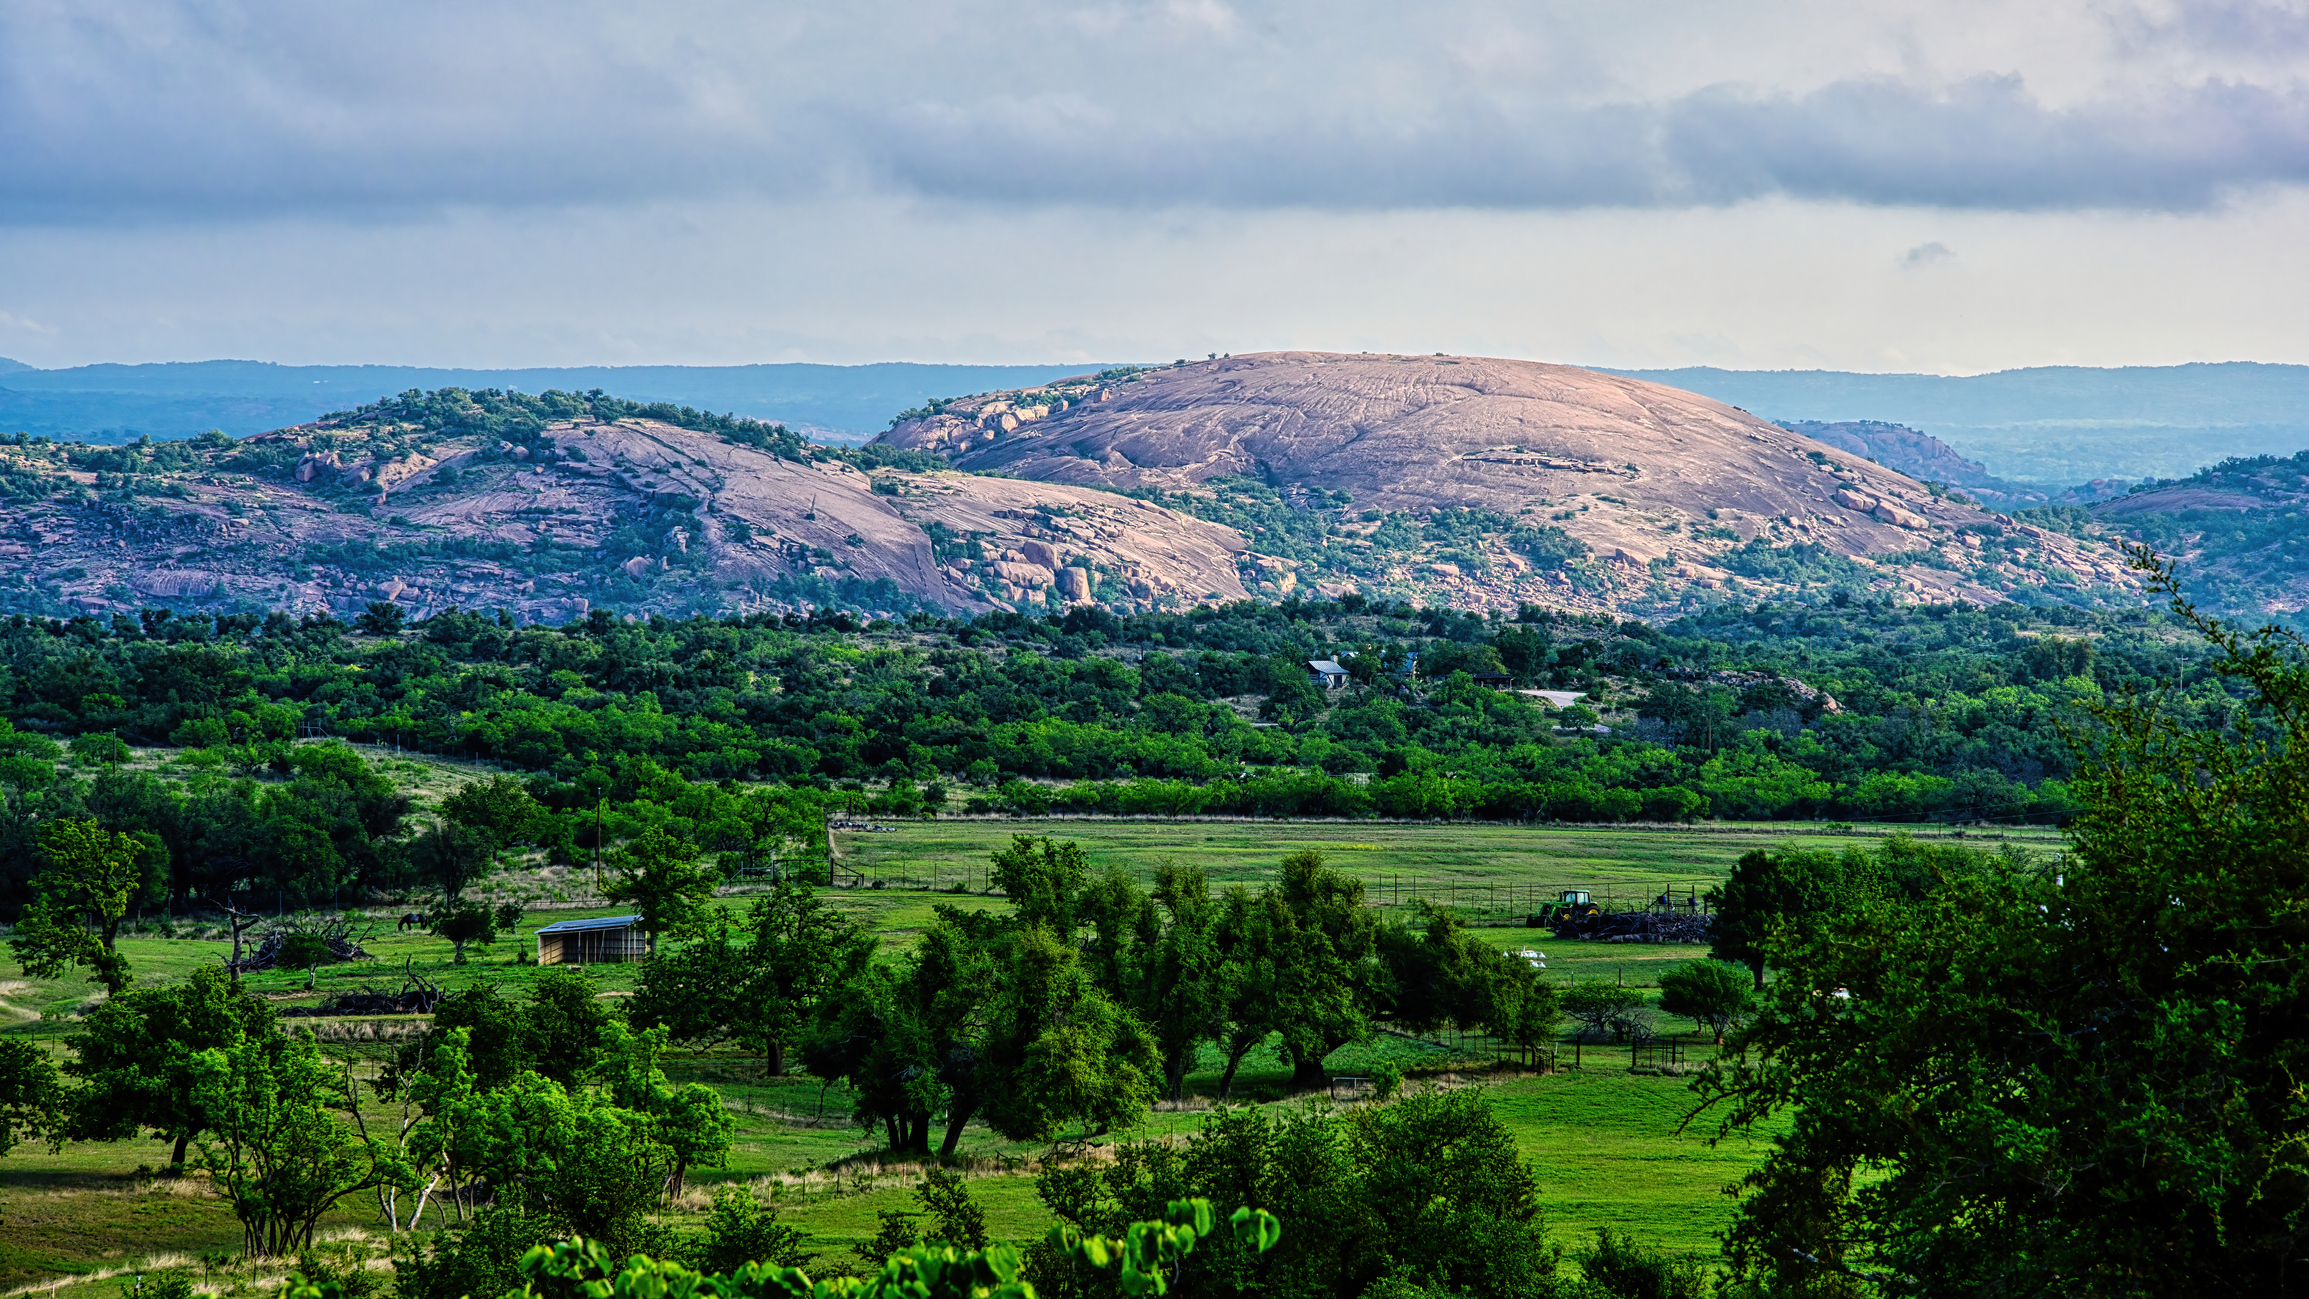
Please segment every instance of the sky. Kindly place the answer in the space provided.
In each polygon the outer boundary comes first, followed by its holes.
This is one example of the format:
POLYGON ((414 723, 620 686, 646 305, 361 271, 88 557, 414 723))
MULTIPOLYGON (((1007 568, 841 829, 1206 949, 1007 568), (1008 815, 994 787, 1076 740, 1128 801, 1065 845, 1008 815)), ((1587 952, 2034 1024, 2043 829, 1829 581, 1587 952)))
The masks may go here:
POLYGON ((2031 365, 2309 359, 2309 0, 1752 0, 1376 4, 1205 0, 597 3, 14 0, 0 8, 0 355, 37 365, 215 358, 481 367, 901 360, 979 363, 1147 360, 1282 348, 1487 354, 1632 368, 1693 365, 1969 373, 2031 365))

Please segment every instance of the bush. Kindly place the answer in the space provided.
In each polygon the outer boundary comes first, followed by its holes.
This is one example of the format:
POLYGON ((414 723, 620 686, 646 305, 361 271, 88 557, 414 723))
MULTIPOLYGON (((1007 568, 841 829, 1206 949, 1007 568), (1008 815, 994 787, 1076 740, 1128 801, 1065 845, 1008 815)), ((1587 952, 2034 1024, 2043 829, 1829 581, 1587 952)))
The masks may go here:
POLYGON ((1393 1100, 1400 1093, 1403 1083, 1403 1075, 1401 1069, 1391 1061, 1383 1061, 1371 1068, 1367 1075, 1373 1098, 1382 1102, 1393 1100))
POLYGON ((151 1274, 140 1274, 130 1283, 123 1284, 121 1288, 123 1299, 196 1299, 190 1276, 179 1272, 160 1272, 151 1274))
POLYGON ((1561 996, 1560 1005, 1563 1014, 1584 1025, 1583 1036, 1593 1041, 1607 1036, 1618 1041, 1647 1034, 1646 999, 1639 991, 1600 981, 1576 984, 1561 996))
POLYGON ((776 1204, 763 1202, 744 1184, 728 1184, 715 1190, 704 1229, 688 1251, 689 1265, 702 1272, 731 1272, 748 1263, 769 1263, 783 1267, 806 1268, 818 1255, 802 1247, 809 1241, 806 1232, 779 1223, 776 1204))
POLYGON ((464 1299, 468 1296, 502 1295, 520 1290, 523 1281, 518 1262, 529 1248, 552 1241, 558 1234, 550 1220, 514 1209, 501 1207, 485 1209, 471 1221, 441 1231, 428 1242, 416 1243, 408 1254, 394 1261, 398 1299, 464 1299))
POLYGON ((347 1257, 334 1262, 309 1252, 299 1256, 296 1270, 314 1284, 333 1285, 348 1299, 363 1299, 377 1293, 380 1287, 380 1276, 363 1266, 357 1257, 347 1257))
POLYGON ((1599 1227, 1595 1249, 1580 1252, 1578 1260, 1589 1285, 1614 1299, 1698 1299, 1706 1293, 1706 1272, 1698 1258, 1691 1255, 1672 1255, 1655 1247, 1641 1245, 1630 1235, 1599 1227))
POLYGON ((336 957, 326 940, 319 935, 308 933, 292 933, 285 939, 275 961, 280 968, 293 970, 306 969, 335 962, 336 957))
POLYGON ((181 723, 170 735, 171 744, 188 748, 205 748, 227 743, 230 738, 229 728, 225 722, 216 718, 194 718, 181 723))
POLYGON ((88 732, 77 736, 70 742, 70 751, 75 761, 82 765, 91 767, 128 760, 132 757, 130 747, 116 735, 108 732, 88 732))

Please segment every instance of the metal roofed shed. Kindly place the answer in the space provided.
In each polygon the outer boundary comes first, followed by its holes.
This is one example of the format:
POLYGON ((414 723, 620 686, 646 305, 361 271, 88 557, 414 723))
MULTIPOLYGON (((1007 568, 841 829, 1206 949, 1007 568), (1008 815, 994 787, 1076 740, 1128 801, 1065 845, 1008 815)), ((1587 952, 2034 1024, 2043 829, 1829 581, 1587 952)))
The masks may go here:
POLYGON ((1329 660, 1306 661, 1312 683, 1327 689, 1335 689, 1348 684, 1350 677, 1347 669, 1337 661, 1329 660))
POLYGON ((642 959, 648 955, 647 933, 641 928, 638 914, 588 919, 562 921, 536 929, 538 965, 629 962, 642 959))

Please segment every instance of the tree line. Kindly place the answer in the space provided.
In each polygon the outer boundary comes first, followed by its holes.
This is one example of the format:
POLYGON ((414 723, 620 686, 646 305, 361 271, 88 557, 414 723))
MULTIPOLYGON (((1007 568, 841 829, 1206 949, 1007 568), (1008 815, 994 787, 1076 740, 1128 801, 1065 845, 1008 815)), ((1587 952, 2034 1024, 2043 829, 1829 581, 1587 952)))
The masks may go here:
POLYGON ((1598 619, 1422 610, 1346 597, 1337 602, 1246 605, 1125 618, 1090 607, 1039 620, 1013 614, 869 625, 847 614, 622 623, 602 609, 565 628, 514 627, 510 618, 451 611, 407 632, 380 616, 365 634, 327 618, 175 614, 0 622, 0 911, 27 904, 38 822, 75 816, 158 841, 145 861, 170 905, 238 886, 309 905, 404 881, 413 823, 387 780, 351 753, 296 742, 313 733, 491 760, 525 772, 524 788, 552 817, 535 834, 564 859, 593 851, 600 805, 676 777, 691 785, 765 781, 825 805, 865 796, 879 813, 1328 815, 1583 821, 1783 818, 2060 820, 2075 813, 2071 755, 2060 734, 2112 691, 2178 682, 2177 707, 2202 719, 2235 703, 2226 686, 2153 615, 1857 605, 1721 610, 1662 629, 1598 619), (154 778, 111 771, 129 745, 176 745, 178 759, 154 778), (1520 684, 1587 691, 1572 709, 1476 681, 1494 673, 1520 684), (1348 689, 1318 690, 1303 665, 1336 656, 1353 675, 1348 689), (1618 710, 1602 734, 1590 705, 1618 710))
POLYGON ((694 909, 682 928, 688 941, 648 964, 628 1010, 636 1025, 665 1028, 677 1042, 735 1044, 761 1053, 773 1074, 787 1068, 790 1049, 812 1076, 846 1080, 859 1124, 882 1132, 892 1152, 930 1154, 951 1157, 972 1122, 1017 1141, 1080 1140, 1138 1123, 1155 1100, 1179 1100, 1188 1074, 1205 1060, 1220 1067, 1219 1098, 1228 1099, 1244 1056, 1270 1040, 1291 1064, 1294 1088, 1322 1086, 1325 1058, 1348 1043, 1369 1041, 1381 1022, 1419 1033, 1449 1024, 1534 1046, 1556 1031, 1556 993, 1527 963, 1481 940, 1447 909, 1423 903, 1411 922, 1382 922, 1364 902, 1362 883, 1304 850, 1285 857, 1268 885, 1215 890, 1199 867, 1164 864, 1147 890, 1119 868, 1093 872, 1077 845, 1020 835, 993 856, 991 880, 1011 905, 1001 912, 942 905, 910 950, 876 959, 876 940, 797 880, 783 880, 742 915, 694 909))

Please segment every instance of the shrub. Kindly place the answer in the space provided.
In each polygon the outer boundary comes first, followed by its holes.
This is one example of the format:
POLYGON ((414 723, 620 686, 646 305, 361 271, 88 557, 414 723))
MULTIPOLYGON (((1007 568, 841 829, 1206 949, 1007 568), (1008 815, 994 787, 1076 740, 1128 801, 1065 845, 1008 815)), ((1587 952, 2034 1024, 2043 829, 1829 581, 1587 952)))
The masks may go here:
POLYGON ((1706 1272, 1699 1259, 1691 1255, 1672 1255, 1658 1248, 1639 1244, 1631 1235, 1598 1228, 1596 1248, 1580 1252, 1578 1260, 1589 1285, 1616 1299, 1698 1299, 1706 1293, 1706 1272))
POLYGON ((767 1263, 782 1267, 804 1268, 818 1256, 804 1247, 809 1240, 805 1231, 778 1223, 777 1205, 764 1202, 743 1185, 730 1184, 716 1189, 704 1229, 688 1251, 690 1265, 703 1272, 731 1272, 748 1263, 767 1263))

